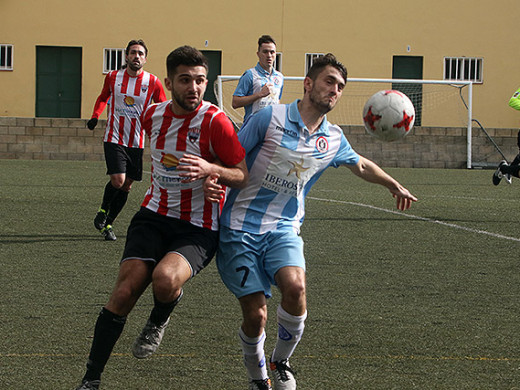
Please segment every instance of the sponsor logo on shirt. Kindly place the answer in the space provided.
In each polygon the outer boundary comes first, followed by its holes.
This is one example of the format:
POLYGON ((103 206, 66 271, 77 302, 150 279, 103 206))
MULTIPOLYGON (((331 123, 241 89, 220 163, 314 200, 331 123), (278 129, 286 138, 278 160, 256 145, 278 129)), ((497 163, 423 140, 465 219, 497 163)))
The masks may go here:
POLYGON ((296 137, 298 136, 298 134, 295 130, 283 128, 283 127, 276 125, 275 128, 275 130, 280 131, 289 136, 296 137))

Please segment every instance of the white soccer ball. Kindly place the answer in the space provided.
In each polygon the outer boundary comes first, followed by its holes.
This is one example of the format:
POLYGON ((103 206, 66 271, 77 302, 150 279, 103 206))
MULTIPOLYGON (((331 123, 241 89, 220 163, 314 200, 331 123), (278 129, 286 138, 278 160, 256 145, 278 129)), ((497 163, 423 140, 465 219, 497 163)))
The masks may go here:
POLYGON ((377 92, 368 99, 363 110, 363 115, 364 125, 367 133, 383 141, 389 142, 397 140, 409 134, 413 126, 415 118, 415 109, 410 99, 402 92, 395 90, 384 90, 377 92))

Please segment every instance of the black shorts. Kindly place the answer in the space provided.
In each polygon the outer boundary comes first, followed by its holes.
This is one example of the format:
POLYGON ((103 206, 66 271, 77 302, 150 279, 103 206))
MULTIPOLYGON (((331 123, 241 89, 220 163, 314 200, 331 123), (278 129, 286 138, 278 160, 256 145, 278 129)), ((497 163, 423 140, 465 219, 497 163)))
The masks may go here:
POLYGON ((218 232, 196 226, 188 222, 174 218, 161 215, 142 207, 139 211, 135 214, 128 228, 125 246, 122 261, 130 259, 138 259, 149 262, 154 266, 167 254, 173 252, 177 253, 184 257, 191 267, 193 277, 209 264, 217 249, 218 243, 218 232))
POLYGON ((107 169, 107 175, 118 174, 126 174, 126 176, 135 181, 142 181, 142 171, 143 149, 137 148, 132 148, 108 142, 104 142, 104 148, 105 158, 107 169))

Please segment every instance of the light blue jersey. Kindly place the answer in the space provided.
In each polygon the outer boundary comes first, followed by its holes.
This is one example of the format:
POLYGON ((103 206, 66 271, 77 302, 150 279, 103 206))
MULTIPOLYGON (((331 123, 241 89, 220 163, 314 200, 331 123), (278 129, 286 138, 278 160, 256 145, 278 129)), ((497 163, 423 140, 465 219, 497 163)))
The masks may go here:
POLYGON ((253 68, 249 69, 242 75, 234 92, 234 96, 249 96, 259 92, 264 85, 268 83, 272 83, 271 94, 263 98, 257 100, 252 104, 245 106, 244 123, 250 115, 267 106, 279 103, 282 95, 284 75, 283 74, 273 69, 271 74, 269 73, 258 64, 253 68))
POLYGON ((304 198, 325 169, 331 166, 337 167, 343 164, 354 165, 358 163, 360 157, 352 148, 340 127, 329 123, 325 117, 320 127, 314 134, 310 134, 302 120, 297 107, 298 100, 286 105, 273 105, 251 116, 238 133, 239 139, 246 151, 246 160, 249 171, 249 183, 245 189, 230 189, 221 216, 220 225, 236 230, 259 234, 277 230, 292 230, 298 233, 304 218, 304 198))

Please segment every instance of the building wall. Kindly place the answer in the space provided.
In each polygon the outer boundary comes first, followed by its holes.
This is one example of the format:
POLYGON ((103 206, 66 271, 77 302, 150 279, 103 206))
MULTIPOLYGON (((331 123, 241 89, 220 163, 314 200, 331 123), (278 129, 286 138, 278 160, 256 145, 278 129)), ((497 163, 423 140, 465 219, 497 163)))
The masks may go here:
MULTIPOLYGON (((86 120, 81 119, 19 118, 0 117, 0 159, 68 160, 104 161, 103 144, 103 134, 106 121, 101 121, 93 132, 86 128, 86 120)), ((391 143, 381 142, 367 135, 362 126, 342 127, 348 139, 356 151, 384 167, 425 168, 466 168, 467 129, 463 128, 435 128, 415 127, 412 134, 400 141, 391 143)), ((490 166, 495 167, 501 158, 492 145, 481 132, 473 130, 473 155, 479 159, 478 163, 485 167, 490 166)), ((516 137, 516 130, 490 129, 488 131, 505 155, 511 158, 517 154, 516 137)), ((145 148, 145 161, 149 160, 149 150, 145 148)))
POLYGON ((259 7, 258 2, 224 0, 219 2, 200 0, 195 3, 162 0, 146 3, 134 0, 91 1, 87 2, 52 0, 2 0, 1 5, 0 43, 14 44, 14 71, 0 71, 0 84, 4 93, 0 94, 0 117, 35 117, 35 73, 36 45, 83 47, 83 71, 81 117, 88 118, 103 81, 102 66, 103 48, 123 48, 131 38, 144 38, 150 50, 146 69, 163 79, 165 75, 165 57, 173 48, 187 43, 201 49, 222 51, 222 74, 238 75, 256 63, 256 41, 260 35, 268 33, 277 39, 279 51, 283 53, 283 73, 289 76, 303 76, 305 52, 333 52, 348 66, 350 78, 390 78, 392 73, 392 55, 424 56, 424 79, 443 79, 443 57, 448 56, 484 57, 484 82, 474 87, 474 116, 487 128, 515 128, 520 120, 520 114, 507 106, 508 99, 520 84, 517 67, 520 62, 520 36, 515 33, 518 19, 518 5, 516 0, 433 1, 397 0, 390 2, 381 0, 365 1, 323 0, 317 3, 306 0, 264 0, 259 7))

